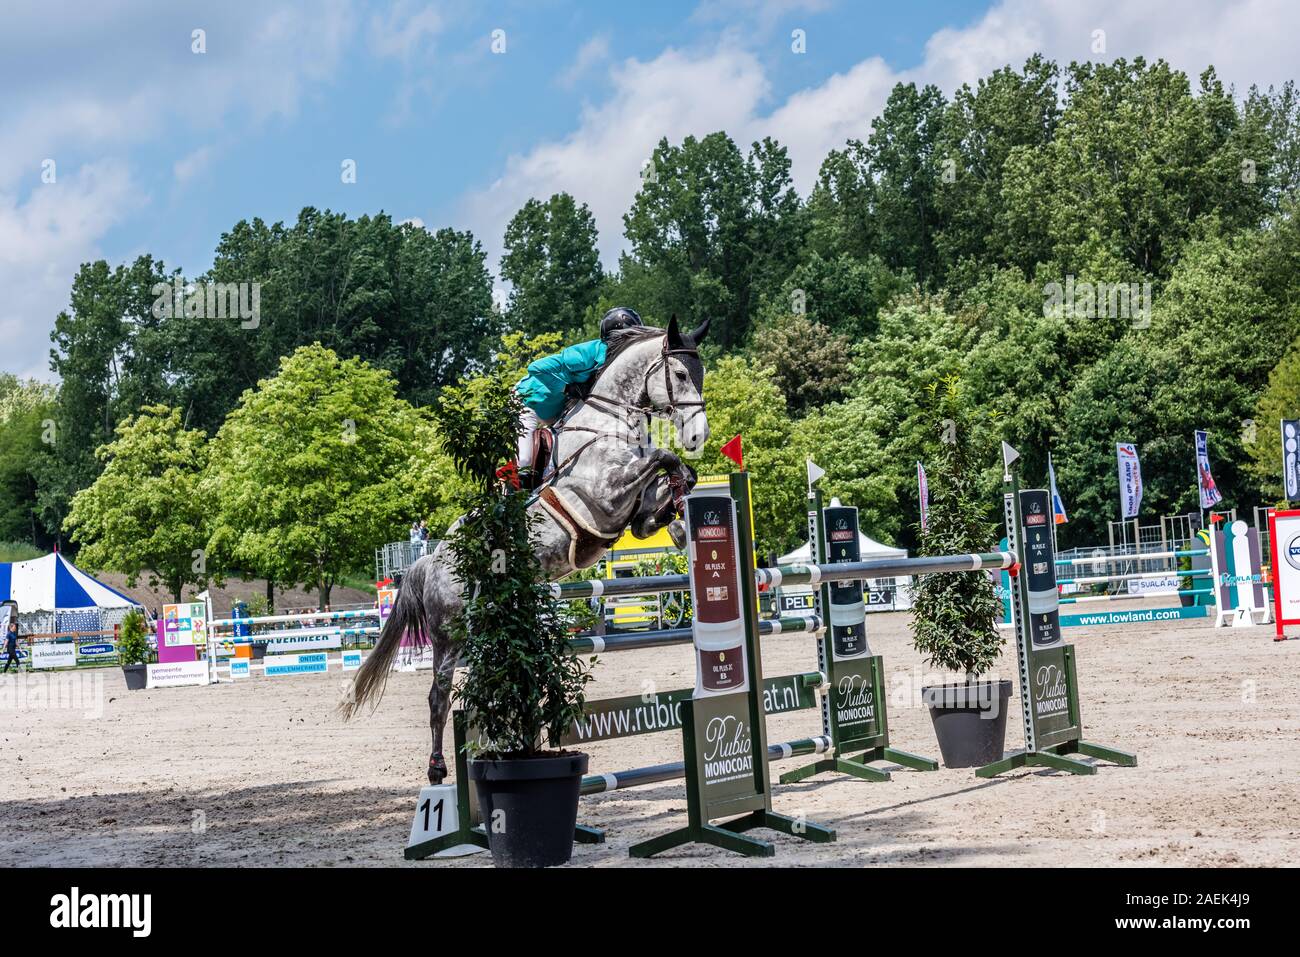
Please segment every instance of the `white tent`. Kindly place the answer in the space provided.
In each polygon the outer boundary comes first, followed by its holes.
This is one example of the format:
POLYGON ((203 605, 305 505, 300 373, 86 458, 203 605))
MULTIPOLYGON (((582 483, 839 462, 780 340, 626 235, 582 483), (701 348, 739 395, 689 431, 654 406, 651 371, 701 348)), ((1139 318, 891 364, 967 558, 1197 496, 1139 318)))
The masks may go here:
MULTIPOLYGON (((910 575, 891 579, 868 580, 865 587, 869 594, 864 595, 868 611, 906 610, 912 607, 910 584, 910 575)), ((906 549, 885 545, 858 531, 860 560, 866 561, 876 559, 909 557, 906 549)), ((811 562, 811 548, 809 542, 778 559, 780 565, 811 562)), ((780 591, 787 595, 809 594, 812 589, 808 586, 781 586, 780 591)))
MULTIPOLYGON (((860 555, 861 560, 869 560, 881 558, 904 558, 909 556, 906 549, 886 545, 876 541, 863 533, 859 531, 858 535, 860 555)), ((780 564, 807 563, 811 561, 811 548, 809 542, 778 559, 780 564)))
POLYGON ((81 571, 59 553, 53 553, 30 561, 0 564, 0 600, 14 600, 26 630, 45 632, 91 631, 111 627, 131 608, 140 607, 138 603, 81 571))

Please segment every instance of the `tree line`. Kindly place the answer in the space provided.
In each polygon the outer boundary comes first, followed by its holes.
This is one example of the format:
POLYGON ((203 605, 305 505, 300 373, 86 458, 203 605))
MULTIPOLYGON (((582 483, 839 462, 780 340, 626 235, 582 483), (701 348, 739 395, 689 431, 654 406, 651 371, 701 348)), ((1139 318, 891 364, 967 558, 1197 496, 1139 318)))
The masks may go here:
MULTIPOLYGON (((284 458, 269 442, 294 402, 316 402, 311 388, 270 401, 252 426, 239 418, 282 378, 286 357, 336 383, 373 369, 399 405, 361 390, 392 416, 394 448, 366 464, 389 473, 349 478, 305 451, 297 467, 326 469, 315 494, 370 498, 411 463, 394 450, 408 442, 435 458, 443 441, 427 412, 445 388, 498 362, 523 363, 546 348, 592 336, 605 308, 629 304, 651 323, 711 321, 706 392, 714 437, 697 468, 723 470, 717 445, 743 431, 764 549, 784 550, 802 534, 802 458, 810 454, 828 471, 827 488, 862 508, 865 531, 909 547, 916 544, 915 462, 935 454, 934 391, 958 383, 961 397, 1023 451, 1028 478, 1042 478, 1049 450, 1071 515, 1062 544, 1095 544, 1118 513, 1114 442, 1137 442, 1146 482, 1143 514, 1196 510, 1193 429, 1210 429, 1212 469, 1227 504, 1246 507, 1280 498, 1278 416, 1300 416, 1300 224, 1300 105, 1293 82, 1279 89, 1231 91, 1210 68, 1194 81, 1162 60, 1060 65, 1036 56, 947 95, 933 86, 897 85, 871 127, 826 156, 808 196, 795 191, 786 147, 768 138, 742 148, 723 131, 656 145, 623 223, 626 251, 611 272, 600 265, 596 224, 580 195, 530 199, 507 225, 499 278, 510 285, 509 300, 494 307, 487 254, 472 234, 305 208, 293 224, 240 221, 220 237, 210 271, 190 277, 148 253, 127 264, 83 264, 52 332, 51 364, 60 386, 0 379, 0 539, 92 546, 99 539, 77 497, 110 470, 120 426, 146 418, 195 455, 246 455, 245 476, 284 458), (257 318, 210 316, 205 287, 256 283, 257 318)), ((255 508, 258 484, 243 480, 242 492, 207 483, 201 503, 233 519, 255 508)), ((402 508, 454 515, 455 486, 440 472, 427 488, 399 497, 402 508)), ((237 565, 294 536, 292 515, 280 515, 226 557, 237 565)), ((378 509, 390 526, 359 528, 350 561, 382 540, 402 537, 403 517, 378 509)), ((354 435, 381 428, 373 414, 337 398, 328 415, 369 424, 354 435)), ((226 548, 210 529, 179 536, 226 548)), ((341 427, 332 419, 301 428, 333 436, 341 427)), ((998 478, 992 462, 983 480, 992 499, 998 478)))

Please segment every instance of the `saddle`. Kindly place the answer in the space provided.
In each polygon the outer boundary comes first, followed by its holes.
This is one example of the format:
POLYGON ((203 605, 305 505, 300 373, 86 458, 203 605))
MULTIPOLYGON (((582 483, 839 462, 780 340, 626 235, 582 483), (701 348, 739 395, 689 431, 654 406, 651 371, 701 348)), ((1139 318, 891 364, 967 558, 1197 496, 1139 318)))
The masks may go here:
POLYGON ((536 492, 550 476, 556 465, 555 457, 556 439, 553 427, 538 427, 533 434, 532 462, 534 466, 529 475, 525 490, 530 492, 536 492))

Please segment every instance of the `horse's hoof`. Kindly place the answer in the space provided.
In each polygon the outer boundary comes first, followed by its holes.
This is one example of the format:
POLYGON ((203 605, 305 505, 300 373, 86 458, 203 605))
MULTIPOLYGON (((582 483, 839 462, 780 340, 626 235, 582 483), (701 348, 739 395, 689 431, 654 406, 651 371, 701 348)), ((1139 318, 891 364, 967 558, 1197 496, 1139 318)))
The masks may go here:
POLYGON ((443 755, 440 753, 431 756, 429 762, 427 773, 428 779, 431 785, 439 785, 446 778, 448 771, 443 755))
POLYGON ((685 550, 687 543, 687 534, 684 521, 675 518, 667 527, 670 536, 677 548, 685 550))

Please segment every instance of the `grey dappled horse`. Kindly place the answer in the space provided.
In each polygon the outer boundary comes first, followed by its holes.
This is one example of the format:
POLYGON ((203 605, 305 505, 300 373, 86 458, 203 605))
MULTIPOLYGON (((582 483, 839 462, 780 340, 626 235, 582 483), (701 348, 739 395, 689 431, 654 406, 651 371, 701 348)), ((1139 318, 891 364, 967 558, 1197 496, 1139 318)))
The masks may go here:
MULTIPOLYGON (((684 540, 676 514, 678 497, 695 483, 694 473, 672 450, 654 447, 647 434, 650 417, 673 422, 680 445, 689 452, 701 449, 710 434, 702 394, 704 370, 697 348, 707 330, 708 320, 692 333, 681 334, 674 317, 666 331, 642 326, 621 330, 611 337, 606 362, 586 393, 557 423, 556 473, 529 509, 538 516, 532 535, 536 552, 550 582, 593 564, 628 527, 641 538, 673 523, 672 531, 679 544, 684 540)), ((410 566, 376 646, 355 677, 352 697, 343 710, 350 717, 366 702, 380 698, 403 637, 431 647, 435 676, 429 695, 432 748, 428 769, 429 782, 437 784, 448 774, 442 751, 451 680, 458 657, 444 625, 462 608, 462 585, 451 576, 446 541, 410 566)))

